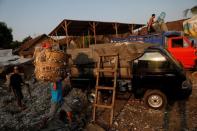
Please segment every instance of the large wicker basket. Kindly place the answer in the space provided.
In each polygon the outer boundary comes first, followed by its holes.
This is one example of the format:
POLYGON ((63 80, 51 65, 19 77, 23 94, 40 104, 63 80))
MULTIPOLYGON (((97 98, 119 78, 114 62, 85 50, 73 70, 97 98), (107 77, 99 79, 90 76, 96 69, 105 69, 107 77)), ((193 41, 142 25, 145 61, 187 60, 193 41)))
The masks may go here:
POLYGON ((35 50, 35 62, 34 60, 35 66, 35 75, 38 80, 47 81, 51 81, 53 82, 58 80, 62 77, 63 77, 66 71, 66 55, 65 53, 61 51, 48 50, 42 49, 44 50, 35 50))

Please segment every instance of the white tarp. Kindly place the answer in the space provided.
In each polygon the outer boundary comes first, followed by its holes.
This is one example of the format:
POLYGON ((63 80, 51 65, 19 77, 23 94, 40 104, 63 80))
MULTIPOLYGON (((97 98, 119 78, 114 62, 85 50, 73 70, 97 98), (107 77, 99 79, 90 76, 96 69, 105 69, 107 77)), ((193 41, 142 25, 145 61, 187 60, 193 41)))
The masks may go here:
POLYGON ((21 57, 16 55, 12 55, 12 49, 6 49, 4 50, 0 50, 0 67, 3 67, 9 65, 18 65, 24 63, 25 63, 31 60, 31 58, 21 58, 21 57))

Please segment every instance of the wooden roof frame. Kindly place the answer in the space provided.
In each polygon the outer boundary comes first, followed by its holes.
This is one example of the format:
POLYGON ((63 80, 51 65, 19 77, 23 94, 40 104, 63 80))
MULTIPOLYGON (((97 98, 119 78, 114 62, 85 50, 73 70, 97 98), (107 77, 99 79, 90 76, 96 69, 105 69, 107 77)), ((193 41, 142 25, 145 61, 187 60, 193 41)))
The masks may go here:
MULTIPOLYGON (((72 20, 65 19, 58 25, 58 26, 49 33, 49 36, 87 36, 91 35, 94 36, 95 40, 95 44, 96 42, 96 35, 114 35, 118 36, 118 34, 122 34, 128 32, 132 33, 134 29, 135 30, 145 25, 141 24, 131 24, 127 23, 109 22, 91 21, 72 20)), ((68 40, 67 38, 67 42, 68 44, 68 40)))

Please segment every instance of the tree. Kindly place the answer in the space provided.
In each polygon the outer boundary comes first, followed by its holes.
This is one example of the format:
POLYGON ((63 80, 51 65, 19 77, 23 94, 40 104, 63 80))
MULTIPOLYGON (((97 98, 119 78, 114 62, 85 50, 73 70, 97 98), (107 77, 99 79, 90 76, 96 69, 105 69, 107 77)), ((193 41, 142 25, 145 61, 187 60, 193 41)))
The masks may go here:
POLYGON ((30 36, 25 37, 22 41, 22 43, 24 43, 32 39, 32 37, 30 36))
POLYGON ((17 41, 13 41, 10 45, 10 48, 15 49, 17 49, 20 45, 21 47, 22 42, 15 40, 17 41))
POLYGON ((13 40, 12 29, 7 27, 7 26, 4 22, 0 22, 0 48, 10 48, 10 46, 13 40))

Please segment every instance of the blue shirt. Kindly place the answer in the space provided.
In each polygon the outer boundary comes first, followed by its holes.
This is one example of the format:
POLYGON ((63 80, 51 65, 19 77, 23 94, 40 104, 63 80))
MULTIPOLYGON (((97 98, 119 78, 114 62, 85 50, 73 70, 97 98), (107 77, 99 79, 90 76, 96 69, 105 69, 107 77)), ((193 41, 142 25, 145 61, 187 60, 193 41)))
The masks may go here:
POLYGON ((57 103, 62 102, 63 98, 62 93, 62 82, 61 81, 57 82, 56 81, 56 85, 57 87, 55 91, 53 87, 54 85, 54 83, 50 83, 51 93, 51 101, 57 103))

